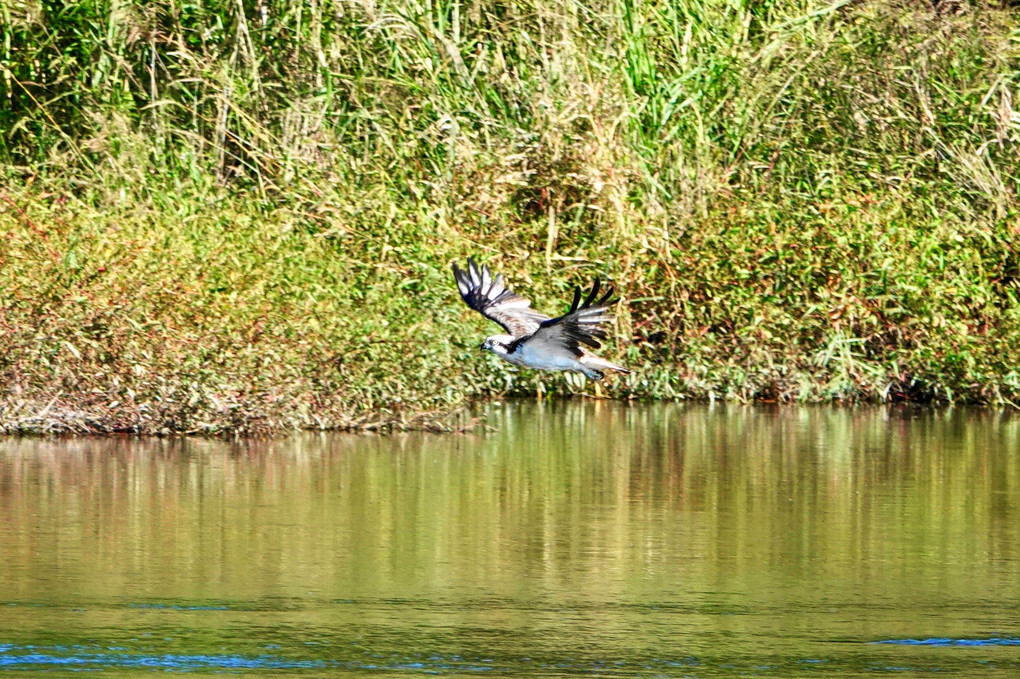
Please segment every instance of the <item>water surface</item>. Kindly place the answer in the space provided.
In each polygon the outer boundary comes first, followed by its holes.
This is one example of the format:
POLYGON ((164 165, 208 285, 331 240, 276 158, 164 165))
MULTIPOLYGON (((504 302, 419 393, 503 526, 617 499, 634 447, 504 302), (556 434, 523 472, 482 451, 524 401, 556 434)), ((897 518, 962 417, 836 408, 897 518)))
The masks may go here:
POLYGON ((255 676, 526 676, 681 677, 874 675, 1018 676, 1020 663, 1020 419, 991 411, 724 407, 558 402, 493 406, 487 412, 491 430, 468 435, 302 436, 259 443, 101 439, 0 441, 0 672, 64 675, 73 670, 127 677, 169 672, 255 676))

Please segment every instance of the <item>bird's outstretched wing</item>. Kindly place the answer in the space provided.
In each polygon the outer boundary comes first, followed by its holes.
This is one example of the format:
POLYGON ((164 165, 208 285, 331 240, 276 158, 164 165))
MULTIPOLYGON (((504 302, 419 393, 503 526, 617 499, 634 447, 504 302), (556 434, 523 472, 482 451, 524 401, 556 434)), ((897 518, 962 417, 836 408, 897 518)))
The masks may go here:
POLYGON ((467 270, 460 270, 455 262, 452 268, 460 294, 467 305, 489 319, 499 324, 516 339, 525 337, 537 331, 542 323, 549 320, 549 316, 529 308, 530 301, 518 295, 506 286, 502 275, 497 275, 494 279, 486 266, 478 267, 472 258, 469 258, 467 270))
POLYGON ((595 349, 600 347, 599 339, 605 339, 607 334, 600 324, 613 320, 608 308, 619 300, 610 299, 615 291, 611 286, 601 298, 597 298, 600 288, 600 281, 596 277, 589 295, 581 303, 582 289, 575 286, 574 298, 569 311, 562 316, 544 321, 531 336, 517 339, 518 343, 526 342, 531 349, 565 349, 579 357, 585 354, 582 344, 595 349))

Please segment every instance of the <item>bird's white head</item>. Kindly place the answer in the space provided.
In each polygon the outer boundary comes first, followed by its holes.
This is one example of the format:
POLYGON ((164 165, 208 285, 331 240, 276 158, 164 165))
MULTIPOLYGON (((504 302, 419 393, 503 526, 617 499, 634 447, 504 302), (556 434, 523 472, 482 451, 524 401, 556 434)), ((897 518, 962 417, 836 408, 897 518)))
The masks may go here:
POLYGON ((496 335, 486 338, 480 348, 492 352, 498 355, 504 355, 508 354, 510 350, 509 346, 515 339, 510 335, 496 335))

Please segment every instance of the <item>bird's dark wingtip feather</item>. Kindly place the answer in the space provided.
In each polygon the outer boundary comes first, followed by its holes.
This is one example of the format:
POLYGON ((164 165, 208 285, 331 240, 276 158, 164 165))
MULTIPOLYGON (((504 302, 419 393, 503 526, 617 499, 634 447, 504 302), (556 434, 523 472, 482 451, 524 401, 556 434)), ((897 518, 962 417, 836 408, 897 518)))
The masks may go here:
POLYGON ((464 301, 470 303, 468 298, 470 294, 471 288, 470 280, 467 273, 458 267, 456 262, 453 262, 452 268, 456 284, 460 295, 464 301))
POLYGON ((581 308, 586 308, 590 306, 592 302, 595 298, 600 288, 601 282, 599 277, 596 277, 592 285, 592 288, 581 308))
POLYGON ((567 313, 568 314, 572 313, 577 309, 583 293, 579 286, 575 286, 573 299, 570 308, 567 313))

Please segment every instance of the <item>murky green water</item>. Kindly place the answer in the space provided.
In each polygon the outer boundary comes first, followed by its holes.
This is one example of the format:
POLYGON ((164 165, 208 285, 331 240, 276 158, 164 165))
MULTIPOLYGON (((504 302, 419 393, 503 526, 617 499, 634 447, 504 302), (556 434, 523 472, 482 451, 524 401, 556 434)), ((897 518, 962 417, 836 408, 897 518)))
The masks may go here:
POLYGON ((90 670, 109 677, 165 672, 275 676, 526 676, 681 677, 873 675, 1020 676, 1020 418, 979 411, 926 412, 873 410, 724 408, 557 403, 510 405, 490 411, 494 431, 485 435, 365 437, 311 435, 252 445, 199 441, 0 441, 0 671, 61 675, 90 670))

